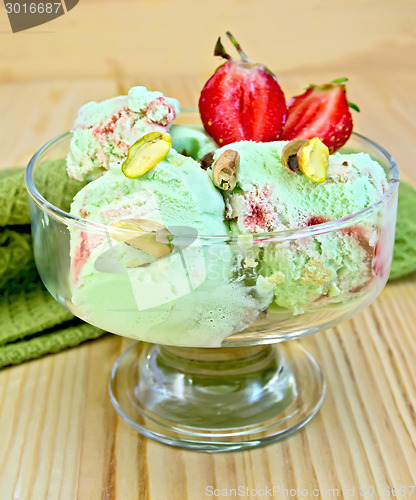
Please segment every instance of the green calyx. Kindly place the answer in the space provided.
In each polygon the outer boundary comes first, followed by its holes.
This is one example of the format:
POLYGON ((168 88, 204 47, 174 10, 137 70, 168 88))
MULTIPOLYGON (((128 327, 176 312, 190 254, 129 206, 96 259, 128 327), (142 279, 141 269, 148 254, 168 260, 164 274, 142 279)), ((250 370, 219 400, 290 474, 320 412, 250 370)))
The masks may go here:
MULTIPOLYGON (((330 90, 336 85, 342 84, 348 81, 348 78, 344 77, 340 77, 340 78, 335 79, 330 82, 326 84, 321 85, 311 84, 305 89, 308 90, 312 88, 316 88, 320 90, 330 90)), ((345 87, 343 84, 342 86, 345 91, 345 87)))
POLYGON ((232 59, 231 57, 226 51, 223 45, 222 44, 221 39, 219 36, 214 50, 214 56, 218 56, 228 60, 232 59))
MULTIPOLYGON (((233 35, 229 31, 225 32, 237 50, 242 60, 242 61, 246 62, 251 63, 250 59, 246 55, 242 49, 240 45, 233 35)), ((226 51, 221 41, 221 37, 219 37, 216 44, 214 51, 214 55, 221 57, 227 60, 231 60, 232 58, 226 51)))
MULTIPOLYGON (((236 49, 241 58, 242 63, 246 63, 251 66, 257 66, 261 67, 268 73, 277 81, 276 75, 268 68, 263 65, 253 63, 248 57, 242 49, 239 43, 233 35, 232 35, 230 31, 225 32, 236 49)), ((218 37, 215 47, 214 52, 214 56, 218 56, 223 58, 229 61, 234 59, 228 54, 221 41, 221 37, 218 37)))
POLYGON ((355 110, 355 111, 360 112, 360 108, 356 104, 349 101, 346 103, 348 103, 348 107, 355 110))
POLYGON ((251 62, 242 49, 240 45, 234 36, 228 31, 226 33, 230 40, 232 42, 243 61, 251 62))
POLYGON ((338 83, 344 83, 348 81, 348 78, 344 77, 340 77, 340 78, 335 79, 330 82, 331 83, 337 84, 338 83))
MULTIPOLYGON (((328 83, 323 85, 310 84, 306 89, 307 90, 314 88, 315 88, 322 91, 328 91, 332 90, 335 86, 341 86, 346 94, 346 89, 344 83, 348 81, 348 78, 344 77, 340 77, 340 78, 335 79, 328 83)), ((360 112, 360 108, 356 104, 349 101, 347 101, 348 107, 355 110, 355 111, 360 112)))

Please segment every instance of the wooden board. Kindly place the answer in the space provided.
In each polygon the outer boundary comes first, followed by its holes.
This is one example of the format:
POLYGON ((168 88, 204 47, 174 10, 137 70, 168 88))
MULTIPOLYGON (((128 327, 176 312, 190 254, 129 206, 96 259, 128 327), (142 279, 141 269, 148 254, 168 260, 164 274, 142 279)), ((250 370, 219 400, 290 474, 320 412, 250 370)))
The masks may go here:
MULTIPOLYGON (((131 341, 111 335, 64 352, 0 371, 0 499, 11 499, 114 499, 125 500, 204 499, 211 486, 221 490, 242 487, 256 490, 248 498, 264 498, 261 490, 267 487, 293 490, 285 496, 302 499, 305 495, 325 498, 331 495, 330 489, 337 489, 339 498, 360 496, 360 489, 373 498, 383 497, 376 488, 390 493, 392 487, 404 487, 408 497, 416 479, 416 283, 411 279, 387 286, 375 303, 354 318, 333 329, 304 339, 300 342, 318 358, 326 377, 327 394, 321 411, 305 429, 286 440, 258 450, 213 456, 182 451, 157 444, 136 434, 115 414, 108 393, 108 378, 113 363, 131 341)), ((198 77, 149 77, 140 79, 138 74, 104 78, 9 82, 0 85, 0 167, 25 163, 39 146, 71 125, 76 109, 86 100, 107 98, 132 84, 144 83, 180 98, 185 106, 194 106, 203 80, 198 77)), ((349 71, 351 100, 361 104, 362 112, 356 119, 356 129, 383 144, 397 159, 404 177, 416 184, 416 171, 412 162, 416 140, 414 121, 416 76, 402 69, 391 75, 369 67, 364 71, 349 71)), ((287 72, 281 80, 288 92, 298 92, 312 79, 324 80, 334 72, 330 68, 287 72)), ((276 491, 276 498, 286 497, 276 491)))
POLYGON ((197 75, 207 78, 218 64, 212 56, 217 37, 221 35, 231 54, 237 55, 225 35, 226 29, 234 33, 251 59, 267 64, 281 78, 284 74, 300 70, 326 69, 329 65, 338 70, 332 78, 347 76, 343 71, 354 67, 358 69, 379 68, 388 73, 386 66, 408 68, 409 72, 416 69, 415 51, 416 47, 415 19, 416 9, 414 0, 338 0, 329 4, 327 0, 303 0, 291 1, 261 0, 260 4, 252 0, 209 0, 209 2, 189 0, 82 0, 73 10, 53 21, 30 30, 12 35, 8 19, 3 9, 0 13, 0 81, 8 81, 65 77, 109 78, 122 73, 131 76, 197 75))

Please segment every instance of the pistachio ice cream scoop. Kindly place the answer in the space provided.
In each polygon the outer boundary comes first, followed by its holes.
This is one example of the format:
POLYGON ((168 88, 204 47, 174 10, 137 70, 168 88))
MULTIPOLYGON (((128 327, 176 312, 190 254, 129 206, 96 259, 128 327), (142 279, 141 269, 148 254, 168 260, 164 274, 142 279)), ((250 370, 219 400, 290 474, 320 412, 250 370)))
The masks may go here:
POLYGON ((73 299, 78 315, 87 321, 116 333, 121 330, 128 337, 168 344, 204 346, 219 346, 224 338, 251 325, 260 313, 272 300, 272 286, 257 286, 256 279, 250 283, 241 278, 237 279, 239 262, 232 247, 227 247, 220 241, 205 239, 199 235, 226 235, 229 231, 228 224, 224 219, 224 201, 208 175, 193 159, 184 156, 171 149, 165 158, 150 170, 135 178, 129 178, 116 166, 85 186, 75 197, 71 207, 72 215, 109 226, 108 235, 73 229, 71 237, 71 267, 73 299))
POLYGON ((251 141, 242 141, 222 147, 215 152, 213 164, 209 170, 211 177, 215 177, 216 163, 228 149, 239 154, 239 167, 235 186, 232 190, 222 191, 226 206, 226 217, 231 223, 234 231, 238 233, 265 233, 314 225, 318 221, 335 220, 360 211, 378 200, 387 188, 387 180, 383 168, 366 153, 348 154, 338 152, 329 156, 326 175, 317 182, 308 177, 300 169, 295 172, 289 172, 282 163, 283 148, 289 143, 285 141, 258 143, 251 141))
POLYGON ((179 125, 173 124, 169 132, 172 142, 172 146, 175 150, 184 155, 189 156, 198 161, 200 161, 204 156, 218 148, 215 142, 200 126, 194 125, 179 125))
MULTIPOLYGON (((366 153, 348 154, 338 152, 328 157, 326 147, 319 144, 318 140, 305 141, 294 140, 293 144, 281 141, 265 143, 246 141, 230 144, 216 151, 213 164, 209 171, 214 179, 217 165, 227 150, 235 151, 240 160, 236 183, 232 190, 222 190, 226 207, 226 216, 235 234, 266 233, 312 226, 354 214, 376 202, 387 189, 387 179, 383 168, 366 153), (294 164, 290 158, 297 154, 297 159, 294 164)), ((311 307, 321 306, 327 303, 344 302, 357 293, 373 278, 374 272, 371 265, 377 239, 377 219, 373 218, 354 228, 282 243, 269 242, 254 257, 258 265, 258 271, 274 289, 274 305, 299 314, 311 307)))
POLYGON ((173 121, 180 110, 179 102, 173 98, 166 97, 160 92, 149 91, 144 87, 138 86, 130 89, 128 96, 120 96, 100 102, 89 102, 80 108, 72 130, 73 134, 69 153, 67 159, 67 169, 69 176, 79 180, 90 180, 96 178, 110 168, 112 164, 119 165, 125 158, 131 146, 142 136, 151 132, 168 132, 173 121))

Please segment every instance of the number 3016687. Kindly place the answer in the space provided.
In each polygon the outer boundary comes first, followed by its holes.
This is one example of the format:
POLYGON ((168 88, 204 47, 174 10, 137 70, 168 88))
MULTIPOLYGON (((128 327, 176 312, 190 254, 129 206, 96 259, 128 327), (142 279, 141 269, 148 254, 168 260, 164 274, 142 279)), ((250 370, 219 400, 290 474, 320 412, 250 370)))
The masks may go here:
POLYGON ((29 3, 25 2, 16 2, 12 3, 6 3, 6 10, 7 14, 50 14, 54 13, 57 14, 62 7, 61 2, 54 3, 50 2, 44 3, 37 3, 33 2, 29 3))

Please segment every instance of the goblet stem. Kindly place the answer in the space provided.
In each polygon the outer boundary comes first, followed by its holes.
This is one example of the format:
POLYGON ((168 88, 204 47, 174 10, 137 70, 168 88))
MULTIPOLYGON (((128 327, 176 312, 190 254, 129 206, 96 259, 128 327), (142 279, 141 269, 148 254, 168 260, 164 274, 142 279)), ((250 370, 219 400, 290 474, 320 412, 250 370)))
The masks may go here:
POLYGON ((115 407, 122 417, 134 428, 145 435, 162 442, 201 451, 224 451, 253 447, 283 438, 303 426, 317 411, 322 401, 324 390, 322 375, 314 360, 296 342, 287 342, 276 346, 271 345, 250 347, 207 349, 163 346, 140 343, 134 344, 119 360, 114 367, 110 384, 110 390, 115 407))
POLYGON ((154 346, 147 351, 145 362, 141 364, 136 395, 149 410, 177 424, 206 429, 233 429, 256 425, 261 414, 263 420, 283 411, 297 399, 296 384, 290 368, 285 358, 278 349, 270 346, 210 349, 198 349, 161 346, 154 346))

